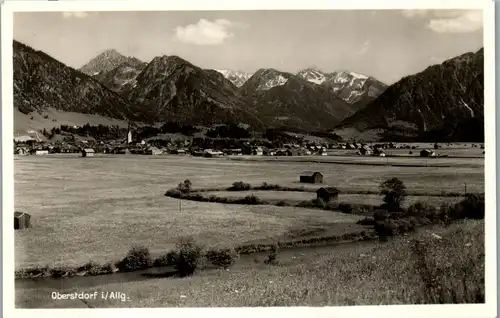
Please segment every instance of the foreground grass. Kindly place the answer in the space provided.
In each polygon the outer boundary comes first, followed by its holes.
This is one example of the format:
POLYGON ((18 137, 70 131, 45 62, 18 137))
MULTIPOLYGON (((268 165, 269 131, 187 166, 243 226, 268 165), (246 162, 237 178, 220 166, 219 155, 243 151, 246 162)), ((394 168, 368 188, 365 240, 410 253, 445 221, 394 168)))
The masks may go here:
MULTIPOLYGON (((484 221, 462 221, 447 228, 437 227, 418 233, 411 237, 401 237, 390 242, 356 245, 352 249, 317 253, 313 250, 294 256, 278 256, 279 265, 271 266, 261 263, 241 262, 227 271, 221 270, 200 272, 191 277, 179 279, 161 279, 106 285, 96 288, 67 290, 72 291, 104 292, 118 291, 126 294, 130 301, 122 302, 118 300, 88 300, 87 305, 91 307, 207 307, 244 306, 305 306, 350 305, 412 304, 427 303, 467 303, 484 301, 484 221), (415 247, 416 238, 425 248, 419 251, 415 247)), ((50 301, 50 290, 44 289, 16 290, 16 307, 61 307, 65 301, 50 301)), ((67 307, 82 306, 81 302, 65 302, 67 307)))

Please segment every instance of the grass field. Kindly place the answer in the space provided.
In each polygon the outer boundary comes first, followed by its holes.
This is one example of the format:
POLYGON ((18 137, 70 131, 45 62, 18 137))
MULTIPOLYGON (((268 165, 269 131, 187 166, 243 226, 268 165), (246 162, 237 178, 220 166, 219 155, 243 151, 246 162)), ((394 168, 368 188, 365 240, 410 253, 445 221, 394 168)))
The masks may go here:
POLYGON ((341 223, 352 224, 360 217, 319 210, 287 207, 224 205, 215 203, 202 203, 183 200, 179 210, 179 200, 165 197, 163 193, 185 179, 191 179, 194 188, 228 187, 235 181, 243 181, 257 185, 265 182, 287 186, 300 186, 298 179, 300 171, 313 170, 323 172, 325 183, 347 191, 376 191, 380 182, 390 177, 397 177, 404 181, 409 190, 439 194, 443 192, 462 192, 466 181, 468 192, 484 192, 484 163, 482 159, 468 159, 468 164, 449 158, 448 163, 454 167, 403 167, 337 164, 321 164, 280 160, 273 162, 245 161, 169 156, 123 156, 118 155, 89 158, 56 156, 38 157, 15 157, 15 209, 32 214, 32 228, 15 232, 16 269, 37 265, 80 265, 91 260, 100 263, 121 259, 133 244, 148 246, 153 253, 162 253, 170 249, 180 236, 191 235, 210 246, 244 243, 261 239, 279 238, 293 230, 304 230, 341 223))
POLYGON ((342 150, 331 150, 332 153, 339 152, 335 155, 321 156, 284 156, 280 157, 262 156, 233 156, 229 158, 234 161, 280 162, 308 164, 312 165, 333 164, 355 165, 382 166, 411 167, 418 168, 430 168, 434 167, 439 168, 451 167, 476 168, 480 166, 484 166, 484 158, 468 157, 440 157, 428 158, 416 156, 406 157, 401 156, 389 157, 363 156, 353 155, 352 151, 342 150))
POLYGON ((52 300, 49 295, 55 290, 46 288, 16 289, 16 306, 28 308, 123 307, 203 307, 250 306, 306 306, 367 305, 466 302, 484 302, 484 221, 465 221, 446 228, 441 227, 422 231, 412 236, 402 237, 383 244, 374 241, 369 244, 353 245, 348 249, 326 251, 310 249, 307 253, 293 254, 278 254, 279 264, 273 266, 251 262, 238 262, 228 271, 222 270, 202 271, 189 278, 161 278, 135 282, 115 283, 89 288, 74 287, 61 292, 115 292, 123 292, 130 301, 96 299, 84 302, 77 300, 52 300), (443 293, 424 283, 430 278, 435 278, 443 293), (427 249, 421 252, 415 252, 414 239, 420 240, 427 249), (423 259, 429 267, 425 272, 419 264, 423 259), (431 234, 439 234, 443 239, 436 239, 431 234))

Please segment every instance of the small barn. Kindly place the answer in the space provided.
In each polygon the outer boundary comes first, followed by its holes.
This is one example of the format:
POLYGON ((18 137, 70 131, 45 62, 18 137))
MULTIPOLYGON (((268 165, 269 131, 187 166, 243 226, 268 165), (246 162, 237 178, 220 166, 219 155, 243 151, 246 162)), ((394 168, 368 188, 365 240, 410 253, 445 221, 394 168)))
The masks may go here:
POLYGON ((323 183, 323 176, 320 172, 304 171, 300 176, 300 182, 303 183, 314 183, 312 184, 319 183, 323 183))
POLYGON ((332 200, 333 200, 337 199, 339 192, 339 190, 337 188, 333 187, 322 187, 316 191, 317 197, 317 199, 320 199, 325 202, 329 202, 332 200))
POLYGON ((90 148, 85 148, 87 149, 82 149, 81 153, 82 155, 82 157, 93 157, 95 153, 94 149, 90 148))
POLYGON ((24 212, 22 212, 16 211, 14 214, 14 229, 16 230, 21 229, 25 229, 30 227, 30 220, 31 216, 28 214, 24 212))
POLYGON ((436 155, 437 154, 433 151, 428 149, 424 149, 420 151, 420 156, 423 157, 435 157, 436 155))

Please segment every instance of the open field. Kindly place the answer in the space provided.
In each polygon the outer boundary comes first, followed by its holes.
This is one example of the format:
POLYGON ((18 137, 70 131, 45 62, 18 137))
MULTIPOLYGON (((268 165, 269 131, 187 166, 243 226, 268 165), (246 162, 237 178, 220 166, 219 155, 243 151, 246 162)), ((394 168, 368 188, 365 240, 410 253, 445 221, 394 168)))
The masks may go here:
POLYGON ((425 168, 436 167, 473 167, 484 166, 484 158, 474 158, 456 157, 442 158, 436 157, 432 158, 418 157, 420 156, 406 157, 401 156, 391 157, 361 156, 353 154, 352 150, 329 150, 334 152, 337 151, 342 152, 342 154, 325 156, 284 156, 280 157, 264 156, 229 156, 230 160, 237 161, 281 162, 290 162, 316 164, 334 164, 382 166, 405 167, 421 167, 425 168))
POLYGON ((187 278, 158 278, 139 281, 115 283, 91 287, 74 287, 66 289, 42 288, 16 289, 16 307, 32 308, 141 307, 203 307, 250 306, 316 306, 404 304, 448 302, 484 302, 484 221, 464 221, 446 228, 439 227, 420 231, 410 236, 397 238, 387 243, 370 242, 366 244, 353 244, 346 248, 326 250, 309 249, 300 253, 284 251, 278 255, 279 265, 266 265, 261 262, 239 261, 229 271, 221 270, 200 271, 187 278), (130 301, 110 300, 52 300, 49 295, 56 290, 62 293, 77 292, 122 292, 128 297, 130 301), (431 270, 431 277, 437 278, 437 284, 443 288, 444 294, 425 286, 426 275, 418 264, 424 257, 431 270), (419 239, 427 249, 419 254, 413 248, 413 239, 419 239), (433 237, 434 233, 442 236, 439 240, 433 237))
MULTIPOLYGON (((316 169, 325 175, 325 183, 347 191, 376 191, 380 182, 390 177, 397 177, 404 181, 409 190, 423 193, 462 192, 465 181, 469 192, 484 192, 484 162, 473 162, 467 166, 439 167, 402 167, 359 165, 300 163, 281 160, 274 162, 241 161, 170 156, 135 156, 112 155, 103 157, 85 158, 69 156, 15 157, 15 209, 32 214, 32 228, 15 232, 16 268, 59 264, 80 265, 91 260, 100 263, 121 259, 133 244, 148 246, 154 255, 170 249, 180 236, 191 235, 209 245, 240 244, 261 239, 279 238, 291 231, 312 229, 340 223, 352 225, 360 217, 319 210, 287 207, 226 205, 183 200, 179 210, 179 200, 165 197, 163 193, 185 179, 191 179, 194 188, 228 187, 235 181, 244 181, 256 185, 265 182, 293 187, 302 186, 297 182, 299 171, 316 169)), ((319 185, 308 185, 315 188, 319 185)))

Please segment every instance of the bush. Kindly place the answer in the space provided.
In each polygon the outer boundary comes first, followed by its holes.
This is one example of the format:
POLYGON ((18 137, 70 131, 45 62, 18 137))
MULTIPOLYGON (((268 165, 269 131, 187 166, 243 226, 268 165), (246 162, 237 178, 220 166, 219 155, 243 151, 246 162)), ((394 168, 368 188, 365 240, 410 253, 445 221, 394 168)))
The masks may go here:
POLYGON ((87 274, 92 276, 110 273, 112 273, 114 269, 115 268, 111 268, 108 270, 107 266, 112 264, 101 265, 103 266, 91 261, 77 268, 77 272, 86 272, 87 274))
POLYGON ((271 247, 270 252, 267 259, 263 262, 266 264, 277 264, 278 248, 278 244, 274 243, 271 247))
POLYGON ((406 188, 402 181, 397 178, 391 178, 380 184, 380 196, 382 194, 386 209, 391 212, 401 210, 401 203, 405 200, 407 193, 406 188))
POLYGON ((376 210, 374 213, 374 220, 377 221, 387 221, 385 220, 389 219, 389 213, 385 210, 376 210))
POLYGON ((154 267, 158 267, 169 266, 174 265, 176 261, 176 257, 177 253, 175 251, 171 251, 161 256, 156 259, 155 260, 153 264, 154 267))
POLYGON ((241 202, 245 204, 256 205, 264 203, 262 201, 262 200, 254 195, 249 195, 251 196, 245 196, 247 197, 243 198, 241 202))
POLYGON ((201 255, 201 247, 195 243, 195 241, 191 238, 182 238, 177 244, 174 259, 175 260, 174 265, 180 276, 183 277, 191 275, 194 273, 198 266, 201 255))
POLYGON ((148 248, 139 246, 134 246, 128 253, 125 258, 120 261, 117 265, 118 269, 121 271, 127 272, 132 271, 149 268, 152 264, 152 259, 148 248))
POLYGON ((375 224, 375 219, 371 218, 365 218, 363 219, 362 219, 356 222, 356 224, 370 226, 374 226, 375 224))
POLYGON ((232 265, 237 261, 238 255, 234 249, 227 248, 225 249, 213 249, 209 250, 205 253, 205 257, 213 264, 220 267, 226 268, 232 265))
POLYGON ((423 202, 419 201, 409 206, 406 212, 406 215, 418 218, 428 217, 426 218, 433 219, 437 214, 437 208, 425 202, 423 202))
POLYGON ((182 196, 182 194, 180 190, 178 189, 172 189, 168 190, 165 194, 165 196, 167 196, 175 198, 181 198, 182 196))
POLYGON ((471 194, 466 196, 466 199, 462 200, 459 204, 464 209, 466 217, 472 219, 484 219, 485 211, 485 200, 484 195, 471 194))
POLYGON ((118 270, 117 269, 115 265, 111 263, 107 263, 102 266, 102 274, 109 274, 113 273, 118 270))
POLYGON ((290 204, 284 200, 281 200, 277 202, 276 205, 279 206, 289 206, 290 204))
POLYGON ((347 203, 340 203, 338 206, 338 208, 341 212, 349 214, 352 213, 353 209, 352 205, 347 203))
POLYGON ((453 220, 469 218, 467 219, 484 219, 485 207, 484 199, 484 195, 470 194, 464 199, 458 203, 452 206, 442 206, 441 209, 446 217, 453 220))
POLYGON ((242 191, 249 190, 251 189, 251 185, 242 181, 237 181, 239 182, 234 182, 232 186, 227 189, 229 191, 242 191))
POLYGON ((187 193, 191 192, 192 188, 192 184, 190 180, 188 179, 186 179, 183 183, 179 183, 177 190, 182 193, 187 193))
POLYGON ((387 241, 388 237, 391 237, 395 235, 396 229, 396 225, 393 220, 388 220, 386 221, 376 221, 374 227, 375 231, 377 235, 381 241, 387 241))
POLYGON ((54 277, 73 276, 75 272, 76 272, 74 268, 66 267, 61 265, 50 269, 50 274, 53 278, 54 277))

